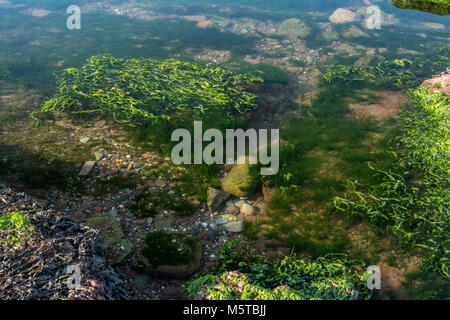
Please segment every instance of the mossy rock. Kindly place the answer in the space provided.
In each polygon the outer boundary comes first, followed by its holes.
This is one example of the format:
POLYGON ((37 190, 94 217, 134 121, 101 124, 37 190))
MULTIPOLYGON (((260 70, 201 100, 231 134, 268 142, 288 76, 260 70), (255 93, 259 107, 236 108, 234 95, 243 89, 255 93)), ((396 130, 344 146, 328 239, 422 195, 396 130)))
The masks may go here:
POLYGON ((240 197, 244 197, 248 196, 251 192, 255 190, 257 185, 254 180, 251 170, 253 166, 249 164, 236 164, 225 178, 222 179, 221 184, 222 190, 236 196, 240 197))
POLYGON ((197 271, 201 265, 202 249, 201 243, 196 239, 178 233, 156 232, 150 232, 145 239, 145 246, 139 258, 143 271, 160 276, 165 277, 181 279, 185 278, 197 271))
POLYGON ((427 12, 438 15, 450 15, 450 2, 447 0, 391 0, 394 6, 403 9, 413 9, 427 12))
POLYGON ((96 229, 100 231, 100 235, 102 239, 102 244, 105 249, 108 262, 113 265, 121 262, 131 253, 133 249, 133 245, 130 240, 126 239, 121 227, 119 221, 114 218, 110 217, 105 217, 97 216, 89 218, 86 222, 86 225, 92 228, 96 229))

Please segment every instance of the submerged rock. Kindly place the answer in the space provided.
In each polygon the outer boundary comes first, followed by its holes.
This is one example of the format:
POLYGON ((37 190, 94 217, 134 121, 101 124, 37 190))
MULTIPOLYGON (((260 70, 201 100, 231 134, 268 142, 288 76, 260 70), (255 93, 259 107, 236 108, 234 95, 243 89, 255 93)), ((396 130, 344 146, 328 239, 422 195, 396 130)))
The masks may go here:
POLYGON ((359 14, 344 8, 338 8, 338 9, 334 11, 332 15, 328 18, 331 23, 338 24, 349 23, 354 22, 358 22, 362 20, 362 16, 359 14))
POLYGON ((232 169, 228 175, 222 180, 222 189, 226 192, 238 197, 245 197, 249 195, 256 187, 254 184, 250 171, 251 165, 247 164, 236 164, 232 169))
POLYGON ((216 210, 218 208, 231 196, 230 193, 220 190, 209 187, 207 193, 207 204, 212 210, 216 210))

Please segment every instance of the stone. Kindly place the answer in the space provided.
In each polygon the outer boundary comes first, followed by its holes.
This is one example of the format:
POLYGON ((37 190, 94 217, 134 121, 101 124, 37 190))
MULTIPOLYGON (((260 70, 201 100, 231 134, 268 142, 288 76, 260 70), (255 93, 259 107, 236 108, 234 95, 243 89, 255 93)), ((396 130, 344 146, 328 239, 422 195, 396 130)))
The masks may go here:
POLYGON ((103 159, 104 155, 103 153, 96 151, 98 152, 94 152, 94 155, 97 161, 101 161, 99 160, 103 159))
POLYGON ((181 296, 182 292, 182 289, 178 287, 177 287, 170 286, 166 287, 161 291, 162 295, 172 297, 177 297, 181 296))
POLYGON ((231 214, 235 215, 239 213, 240 212, 238 207, 237 207, 233 205, 229 206, 225 209, 225 211, 227 214, 231 214))
POLYGON ((222 225, 228 223, 228 220, 224 218, 220 218, 216 219, 215 223, 218 225, 222 225))
POLYGON ((231 194, 238 197, 245 197, 249 195, 256 187, 250 172, 251 165, 247 164, 236 164, 231 170, 227 176, 223 178, 221 182, 222 190, 231 194))
POLYGON ((245 216, 251 216, 255 215, 256 211, 255 207, 252 206, 246 203, 244 203, 241 207, 240 209, 241 213, 245 216))
POLYGON ((239 208, 246 202, 243 200, 239 200, 235 202, 234 205, 238 207, 239 208))
POLYGON ((264 252, 266 250, 266 246, 264 242, 265 241, 260 241, 258 242, 253 245, 255 249, 256 249, 261 252, 264 252))
POLYGON ((91 139, 90 137, 82 137, 79 141, 84 144, 88 143, 91 139))
POLYGON ((271 248, 275 248, 279 247, 283 245, 281 241, 274 239, 268 239, 264 241, 264 242, 266 246, 266 247, 271 248))
POLYGON ((329 18, 330 23, 339 24, 361 21, 362 17, 360 14, 354 12, 347 9, 341 8, 337 8, 329 18))
POLYGON ((96 161, 86 161, 83 166, 79 173, 80 176, 86 176, 90 175, 93 171, 94 168, 96 164, 96 161))
POLYGON ((279 257, 277 252, 273 250, 270 250, 266 252, 266 257, 270 260, 277 260, 279 257))
POLYGON ((155 182, 155 185, 158 187, 163 188, 167 186, 167 182, 161 179, 157 179, 155 182))
POLYGON ((207 203, 208 207, 212 210, 215 210, 219 208, 231 195, 228 193, 224 191, 216 189, 209 187, 207 191, 207 203))
POLYGON ((170 219, 161 219, 163 220, 159 220, 154 223, 156 229, 159 230, 166 229, 171 227, 172 223, 170 219))
POLYGON ((133 248, 133 244, 128 239, 124 238, 124 234, 118 220, 111 217, 106 217, 97 216, 89 218, 86 222, 86 225, 92 228, 100 230, 100 235, 103 241, 102 242, 103 247, 105 248, 108 262, 113 265, 117 264, 121 262, 132 252, 133 248))
POLYGON ((160 265, 154 268, 145 256, 141 254, 138 258, 139 262, 143 265, 145 272, 163 277, 179 279, 184 279, 188 277, 198 270, 201 266, 202 254, 202 246, 200 241, 197 241, 196 246, 192 249, 193 253, 193 260, 191 263, 183 265, 160 265))
POLYGON ((209 241, 215 241, 216 235, 216 231, 213 229, 208 232, 208 237, 209 241))
POLYGON ((200 240, 203 240, 204 239, 208 236, 208 232, 206 231, 202 231, 204 232, 201 232, 194 237, 198 239, 200 240))
POLYGON ((233 221, 235 222, 230 222, 224 225, 226 231, 234 233, 239 233, 243 232, 245 228, 245 224, 244 221, 233 221))
POLYGON ((450 97, 450 73, 445 73, 440 76, 432 79, 425 80, 421 85, 421 87, 429 88, 429 92, 430 94, 441 93, 448 97, 450 97))

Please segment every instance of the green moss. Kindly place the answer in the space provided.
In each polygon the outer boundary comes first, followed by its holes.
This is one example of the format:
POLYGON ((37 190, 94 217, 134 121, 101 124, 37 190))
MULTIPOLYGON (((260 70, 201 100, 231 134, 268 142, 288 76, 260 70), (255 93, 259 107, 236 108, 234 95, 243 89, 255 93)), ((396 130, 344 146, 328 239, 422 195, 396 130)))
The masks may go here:
POLYGON ((94 190, 94 194, 97 196, 112 194, 116 193, 122 190, 129 188, 135 188, 141 181, 139 177, 135 175, 124 176, 120 175, 116 175, 108 178, 98 178, 94 180, 93 184, 94 190))
POLYGON ((134 196, 130 209, 134 213, 137 218, 153 217, 165 209, 174 211, 177 216, 191 216, 195 211, 195 206, 189 201, 181 197, 178 193, 170 194, 166 191, 147 188, 134 196))
POLYGON ((231 170, 227 176, 221 181, 222 190, 231 194, 239 197, 243 197, 247 196, 256 189, 257 185, 251 170, 253 166, 248 164, 236 164, 231 170))
POLYGON ((427 12, 432 13, 438 15, 450 15, 450 2, 447 0, 390 0, 394 5, 402 9, 413 9, 427 12))
POLYGON ((19 245, 28 239, 34 229, 30 222, 29 216, 23 212, 14 212, 6 215, 0 216, 0 233, 3 233, 7 236, 2 236, 0 241, 0 245, 13 246, 19 245))
POLYGON ((152 232, 147 234, 144 240, 145 246, 142 253, 155 268, 161 265, 173 265, 173 266, 189 264, 193 262, 195 249, 197 240, 187 236, 176 233, 156 232, 152 232))
POLYGON ((186 299, 239 300, 300 300, 323 299, 339 300, 358 299, 368 299, 371 294, 366 287, 365 282, 366 274, 357 272, 357 268, 360 264, 348 260, 343 256, 328 256, 313 260, 300 259, 296 257, 286 257, 277 261, 270 261, 262 256, 256 256, 252 254, 253 249, 247 243, 232 241, 224 245, 221 251, 216 266, 209 274, 205 274, 187 284, 186 289, 186 299))
POLYGON ((41 111, 33 113, 31 117, 37 121, 36 116, 42 112, 66 112, 73 115, 94 114, 110 115, 115 121, 132 126, 150 125, 155 126, 165 122, 176 123, 189 123, 191 118, 233 118, 256 108, 256 95, 246 91, 243 84, 263 81, 261 79, 250 75, 236 74, 218 67, 206 67, 174 60, 158 61, 147 59, 122 59, 113 57, 109 55, 91 57, 81 69, 71 68, 63 70, 58 76, 58 92, 54 97, 43 104, 41 111))

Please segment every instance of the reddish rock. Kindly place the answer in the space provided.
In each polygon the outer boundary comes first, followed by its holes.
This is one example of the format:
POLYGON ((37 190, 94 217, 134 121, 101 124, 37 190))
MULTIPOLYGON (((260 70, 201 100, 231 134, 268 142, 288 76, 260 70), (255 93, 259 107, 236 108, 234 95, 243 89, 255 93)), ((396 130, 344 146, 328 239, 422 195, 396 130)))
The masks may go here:
POLYGON ((164 288, 161 293, 165 296, 176 297, 181 295, 182 293, 182 289, 177 287, 170 286, 165 288, 164 288))
POLYGON ((194 204, 194 206, 196 209, 200 207, 201 203, 201 202, 196 199, 194 199, 190 201, 193 206, 194 204))
POLYGON ((194 237, 198 238, 197 239, 201 240, 205 239, 208 235, 208 232, 206 231, 204 231, 194 237))
POLYGON ((143 159, 149 159, 149 157, 150 157, 148 153, 144 153, 142 156, 143 159))
POLYGON ((239 213, 240 212, 239 208, 233 205, 229 206, 225 209, 225 211, 227 214, 235 215, 239 213))
POLYGON ((265 240, 264 242, 266 246, 266 247, 271 248, 275 248, 280 247, 284 244, 278 240, 274 239, 267 239, 269 240, 265 240))
POLYGON ((273 250, 270 250, 266 252, 266 257, 270 260, 277 260, 278 258, 278 254, 277 252, 273 250))
POLYGON ((255 249, 256 249, 261 252, 264 252, 266 250, 266 246, 264 242, 262 241, 260 241, 254 244, 255 249))
POLYGON ((92 209, 96 212, 100 212, 104 209, 101 207, 97 206, 92 209))
POLYGON ((450 97, 450 74, 446 73, 436 78, 426 80, 422 83, 421 87, 423 87, 430 88, 429 92, 433 94, 434 93, 442 93, 448 97, 450 97))

